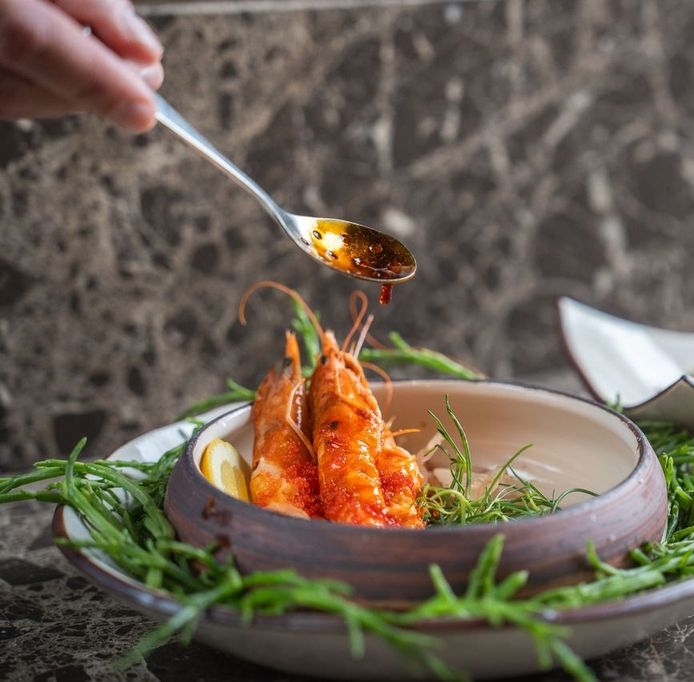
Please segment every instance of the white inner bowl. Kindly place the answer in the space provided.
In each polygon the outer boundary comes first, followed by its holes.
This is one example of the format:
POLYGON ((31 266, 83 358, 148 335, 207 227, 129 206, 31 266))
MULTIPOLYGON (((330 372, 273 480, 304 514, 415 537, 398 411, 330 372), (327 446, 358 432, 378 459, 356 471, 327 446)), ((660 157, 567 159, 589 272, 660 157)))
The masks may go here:
MULTIPOLYGON (((548 497, 559 495, 569 488, 584 488, 600 495, 616 486, 634 470, 639 460, 639 448, 636 434, 629 423, 613 412, 593 403, 554 392, 509 384, 490 382, 403 381, 392 384, 392 399, 387 402, 388 388, 383 384, 374 384, 373 388, 386 420, 394 416, 393 429, 418 428, 419 432, 398 437, 399 444, 413 452, 423 448, 437 431, 428 410, 434 411, 458 442, 457 432, 445 411, 444 396, 448 395, 454 412, 462 423, 469 440, 474 470, 488 470, 503 466, 522 446, 533 445, 513 463, 513 469, 521 476, 530 480, 548 497)), ((208 426, 197 442, 193 455, 198 467, 205 447, 214 438, 228 439, 248 462, 252 461, 253 433, 248 405, 235 411, 208 426)), ((577 492, 567 496, 562 503, 563 508, 591 497, 577 492)))

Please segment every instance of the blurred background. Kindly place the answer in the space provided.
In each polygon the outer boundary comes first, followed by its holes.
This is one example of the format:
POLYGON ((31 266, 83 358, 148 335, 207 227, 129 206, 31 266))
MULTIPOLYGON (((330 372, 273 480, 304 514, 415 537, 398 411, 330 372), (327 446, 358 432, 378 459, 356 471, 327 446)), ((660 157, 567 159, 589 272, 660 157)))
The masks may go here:
POLYGON ((138 3, 138 9, 158 31, 166 51, 163 96, 292 212, 349 218, 388 230, 410 245, 420 264, 416 279, 396 291, 391 306, 378 307, 376 289, 319 267, 300 253, 248 196, 162 128, 134 137, 88 116, 45 122, 0 123, 0 471, 19 470, 38 458, 67 453, 83 434, 89 437, 88 453, 103 456, 133 436, 169 421, 191 402, 223 390, 226 376, 253 387, 279 355, 292 308, 276 291, 259 292, 250 302, 248 327, 239 326, 236 313, 241 293, 258 279, 274 279, 297 289, 339 335, 348 328, 347 300, 352 289, 362 288, 371 298, 376 336, 398 329, 407 341, 449 353, 491 375, 579 388, 561 348, 555 302, 562 293, 636 321, 694 331, 694 228, 694 88, 694 6, 686 0, 471 0, 460 2, 317 0, 229 0, 220 2, 138 3))

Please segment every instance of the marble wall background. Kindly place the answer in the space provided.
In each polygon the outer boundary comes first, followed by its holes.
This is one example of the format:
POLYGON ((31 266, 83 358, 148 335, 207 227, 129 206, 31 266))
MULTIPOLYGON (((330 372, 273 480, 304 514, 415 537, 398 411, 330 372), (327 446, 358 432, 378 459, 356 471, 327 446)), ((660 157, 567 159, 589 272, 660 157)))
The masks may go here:
MULTIPOLYGON (((386 228, 407 241, 419 259, 419 276, 395 295, 393 305, 377 310, 375 332, 399 329, 408 340, 469 359, 495 377, 538 376, 567 369, 556 329, 555 296, 566 293, 618 314, 678 329, 694 329, 692 254, 694 250, 694 88, 694 6, 686 0, 519 0, 350 4, 326 2, 217 3, 219 13, 202 14, 194 4, 140 6, 160 32, 166 50, 163 95, 288 208, 311 214, 340 216, 386 228)), ((291 308, 282 297, 267 291, 253 300, 246 329, 236 321, 236 306, 243 290, 259 278, 273 278, 299 289, 330 325, 345 331, 347 295, 357 284, 313 265, 285 240, 253 201, 162 129, 133 138, 89 117, 58 121, 0 123, 0 470, 15 470, 40 457, 68 451, 80 435, 90 435, 90 454, 107 453, 126 439, 168 420, 193 400, 222 390, 225 376, 253 385, 277 354, 291 308)))

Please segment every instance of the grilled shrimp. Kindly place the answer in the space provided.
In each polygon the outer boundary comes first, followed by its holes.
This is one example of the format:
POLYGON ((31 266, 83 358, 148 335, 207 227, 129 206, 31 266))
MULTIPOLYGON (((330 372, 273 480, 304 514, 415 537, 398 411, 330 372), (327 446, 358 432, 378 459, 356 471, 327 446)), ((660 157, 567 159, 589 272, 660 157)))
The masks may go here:
MULTIPOLYGON (((251 496, 255 504, 301 516, 323 516, 328 520, 355 525, 423 527, 421 515, 414 502, 423 482, 415 458, 398 446, 384 423, 378 404, 368 384, 355 350, 347 352, 348 339, 359 327, 366 309, 364 304, 342 349, 338 345, 332 332, 323 330, 316 317, 297 292, 276 282, 261 281, 246 291, 239 305, 239 318, 245 325, 245 306, 250 296, 261 287, 275 288, 289 295, 303 307, 321 340, 322 352, 311 379, 306 403, 300 369, 298 345, 293 334, 288 334, 285 366, 280 373, 270 372, 257 392, 252 415, 255 429, 254 468, 251 479, 251 496), (304 419, 309 412, 311 425, 307 430, 304 419)), ((359 347, 368 328, 367 322, 355 347, 359 347)))
POLYGON ((253 452, 253 467, 250 482, 251 499, 256 504, 271 510, 303 518, 323 516, 319 491, 317 466, 313 457, 308 430, 305 385, 301 372, 300 354, 295 334, 287 332, 284 363, 280 371, 271 369, 258 389, 252 410, 252 416, 255 432, 253 452))
POLYGON ((326 518, 332 521, 369 526, 385 526, 390 524, 375 458, 382 446, 384 426, 379 407, 368 385, 361 366, 354 356, 339 348, 332 333, 328 331, 322 333, 322 354, 311 379, 309 393, 309 407, 311 411, 313 444, 317 459, 321 498, 326 518))

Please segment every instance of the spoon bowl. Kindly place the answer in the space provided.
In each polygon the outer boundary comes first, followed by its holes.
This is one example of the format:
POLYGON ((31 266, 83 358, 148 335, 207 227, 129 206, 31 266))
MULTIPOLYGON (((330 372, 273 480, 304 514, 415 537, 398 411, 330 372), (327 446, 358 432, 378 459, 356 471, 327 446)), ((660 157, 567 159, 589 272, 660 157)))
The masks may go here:
POLYGON ((383 283, 399 283, 409 279, 415 274, 416 266, 414 258, 407 248, 395 238, 362 225, 344 220, 320 218, 287 214, 286 218, 293 223, 298 235, 298 245, 305 251, 331 268, 358 278, 383 283))
POLYGON ((416 261, 407 247, 395 238, 370 227, 343 220, 295 215, 281 208, 268 193, 220 152, 159 95, 155 93, 156 117, 158 121, 190 145, 204 157, 228 175, 239 185, 257 199, 264 208, 302 250, 319 262, 347 275, 364 280, 379 282, 383 286, 401 283, 413 277, 416 270, 416 261))

